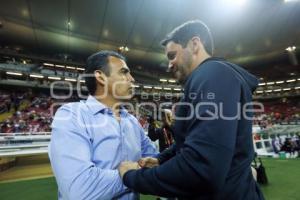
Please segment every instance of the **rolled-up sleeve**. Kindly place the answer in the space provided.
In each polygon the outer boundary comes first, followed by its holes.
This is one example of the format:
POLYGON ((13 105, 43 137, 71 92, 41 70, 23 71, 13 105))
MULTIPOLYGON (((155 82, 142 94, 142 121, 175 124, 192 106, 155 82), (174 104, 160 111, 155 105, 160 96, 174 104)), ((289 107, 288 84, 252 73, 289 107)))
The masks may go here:
POLYGON ((154 144, 150 139, 145 133, 141 126, 140 125, 141 142, 142 157, 156 157, 158 153, 158 151, 154 144))

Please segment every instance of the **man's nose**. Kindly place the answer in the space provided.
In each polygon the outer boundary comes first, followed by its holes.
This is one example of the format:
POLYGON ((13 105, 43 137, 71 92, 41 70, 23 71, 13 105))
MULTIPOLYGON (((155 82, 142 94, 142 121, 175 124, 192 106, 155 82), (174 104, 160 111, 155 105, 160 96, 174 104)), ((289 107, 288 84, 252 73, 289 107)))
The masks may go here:
POLYGON ((174 68, 174 64, 171 62, 169 62, 168 67, 166 71, 167 72, 172 72, 173 68, 174 68))
POLYGON ((135 80, 131 74, 129 74, 129 81, 133 83, 135 82, 135 80))

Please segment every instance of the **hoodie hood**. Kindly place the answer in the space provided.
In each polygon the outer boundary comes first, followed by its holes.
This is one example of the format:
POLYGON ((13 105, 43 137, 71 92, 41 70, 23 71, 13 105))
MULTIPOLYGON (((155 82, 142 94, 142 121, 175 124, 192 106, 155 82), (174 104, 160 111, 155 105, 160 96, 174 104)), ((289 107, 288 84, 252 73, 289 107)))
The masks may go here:
POLYGON ((226 64, 230 65, 241 77, 249 87, 252 92, 253 93, 256 89, 259 83, 259 82, 258 78, 241 67, 240 67, 235 64, 226 62, 226 64))
POLYGON ((208 61, 213 61, 220 62, 221 60, 222 64, 225 64, 232 69, 241 80, 242 81, 249 87, 252 92, 253 93, 256 89, 259 83, 259 82, 258 78, 241 67, 235 64, 229 62, 224 59, 220 58, 212 57, 207 59, 200 64, 202 64, 208 61))

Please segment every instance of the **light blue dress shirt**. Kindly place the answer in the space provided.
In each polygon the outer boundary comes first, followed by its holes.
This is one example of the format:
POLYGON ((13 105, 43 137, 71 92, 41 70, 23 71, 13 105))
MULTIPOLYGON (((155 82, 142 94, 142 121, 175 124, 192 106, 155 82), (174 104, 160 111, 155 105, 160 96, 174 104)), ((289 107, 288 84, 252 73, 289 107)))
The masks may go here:
MULTIPOLYGON (((78 200, 88 200, 92 199, 103 200, 108 200, 113 199, 116 195, 124 193, 128 189, 123 184, 117 169, 118 165, 123 161, 137 161, 142 157, 151 156, 155 156, 157 152, 156 148, 145 134, 137 119, 126 111, 126 109, 121 109, 120 114, 121 120, 119 122, 115 119, 111 110, 103 104, 96 100, 93 96, 89 96, 87 100, 63 105, 56 113, 52 125, 52 132, 51 141, 49 147, 49 155, 52 167, 59 189, 59 199, 78 200)), ((131 200, 136 199, 137 194, 131 192, 119 197, 123 200, 131 200)))

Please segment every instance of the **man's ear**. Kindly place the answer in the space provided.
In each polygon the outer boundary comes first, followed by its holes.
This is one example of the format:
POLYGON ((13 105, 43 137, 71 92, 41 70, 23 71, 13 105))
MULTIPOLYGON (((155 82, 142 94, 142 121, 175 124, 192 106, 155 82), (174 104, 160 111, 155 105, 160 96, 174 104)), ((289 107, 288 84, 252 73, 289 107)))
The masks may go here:
POLYGON ((101 85, 106 85, 107 80, 107 76, 100 70, 98 70, 94 72, 95 78, 97 83, 99 83, 101 85))
POLYGON ((190 42, 191 48, 193 52, 194 53, 198 53, 203 47, 202 43, 199 37, 195 36, 190 40, 190 42))

